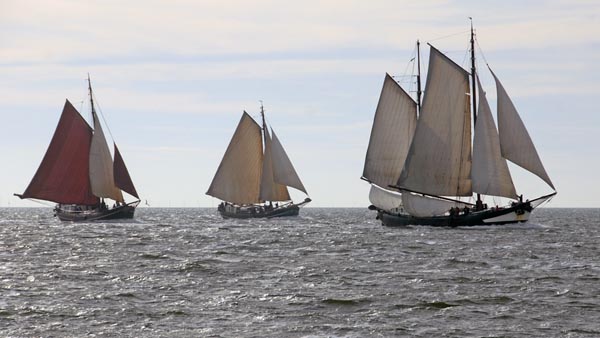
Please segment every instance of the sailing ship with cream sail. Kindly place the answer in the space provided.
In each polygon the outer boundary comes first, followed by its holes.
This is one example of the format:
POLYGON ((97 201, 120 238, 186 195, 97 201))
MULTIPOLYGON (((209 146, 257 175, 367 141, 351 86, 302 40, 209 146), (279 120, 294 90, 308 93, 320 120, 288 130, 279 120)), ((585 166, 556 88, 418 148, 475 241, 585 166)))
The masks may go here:
MULTIPOLYGON (((556 191, 542 163, 534 145, 506 90, 493 72, 497 91, 497 130, 492 116, 492 112, 478 78, 476 68, 474 47, 475 35, 471 27, 471 73, 465 70, 431 45, 425 93, 421 104, 420 74, 416 76, 418 87, 416 102, 390 75, 386 75, 376 111, 362 177, 371 184, 370 209, 377 211, 377 217, 385 225, 465 226, 487 224, 506 224, 526 221, 534 208, 556 195, 556 191), (538 176, 554 191, 550 194, 526 201, 517 193, 507 164, 507 160, 538 176), (487 207, 480 195, 512 199, 506 206, 487 207), (471 109, 473 109, 474 136, 471 136, 471 109)), ((420 73, 419 45, 417 41, 417 64, 420 73)))
POLYGON ((88 75, 88 81, 93 129, 67 99, 58 125, 44 157, 36 173, 24 193, 15 195, 21 198, 35 199, 56 202, 55 214, 61 221, 88 221, 133 218, 135 210, 140 201, 136 190, 116 143, 114 145, 114 161, 111 155, 94 103, 91 82, 88 75), (134 202, 126 203, 123 196, 123 191, 138 199, 134 202), (104 199, 110 199, 114 201, 112 206, 104 199))
POLYGON ((224 218, 252 218, 294 216, 299 215, 299 208, 311 201, 308 197, 300 203, 293 203, 289 193, 288 187, 292 187, 307 194, 306 190, 284 149, 272 128, 270 134, 265 121, 264 110, 261 104, 262 128, 248 113, 244 112, 210 186, 206 194, 224 200, 217 209, 224 218))

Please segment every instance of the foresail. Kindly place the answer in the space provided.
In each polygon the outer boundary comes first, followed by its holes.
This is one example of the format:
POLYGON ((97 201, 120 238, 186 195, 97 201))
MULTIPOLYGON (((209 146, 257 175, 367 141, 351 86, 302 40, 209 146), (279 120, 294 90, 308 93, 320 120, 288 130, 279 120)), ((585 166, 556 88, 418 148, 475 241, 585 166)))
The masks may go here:
POLYGON ((398 84, 390 75, 386 74, 382 90, 376 110, 364 166, 363 177, 381 187, 387 187, 396 183, 402 170, 414 133, 417 120, 417 108, 416 103, 398 84))
POLYGON ((139 199, 139 197, 123 159, 117 147, 116 143, 114 143, 114 162, 113 166, 114 176, 114 181, 117 187, 135 197, 139 199))
POLYGON ((99 120, 97 114, 93 114, 94 126, 94 133, 91 142, 89 160, 89 175, 93 194, 98 197, 106 198, 110 198, 116 201, 123 202, 122 191, 115 186, 113 167, 113 163, 107 143, 99 120))
POLYGON ((402 201, 405 211, 411 215, 417 217, 426 217, 441 216, 448 212, 452 208, 457 207, 463 209, 467 204, 460 203, 422 196, 409 193, 402 193, 402 201))
POLYGON ((206 194, 220 199, 226 201, 238 204, 250 204, 260 202, 259 193, 262 163, 263 159, 261 135, 261 127, 245 112, 244 112, 220 164, 208 190, 206 194))
POLYGON ((372 184, 369 194, 369 199, 372 204, 378 208, 383 210, 390 211, 394 211, 398 209, 402 206, 402 194, 398 193, 387 190, 372 184))
POLYGON ((272 155, 272 142, 267 128, 264 128, 265 138, 264 157, 262 169, 260 189, 260 201, 287 201, 291 199, 288 191, 287 186, 275 183, 273 178, 272 155))
POLYGON ((50 201, 63 204, 95 205, 99 202, 98 198, 92 194, 88 175, 89 169, 89 152, 92 136, 92 129, 67 99, 52 139, 44 157, 37 171, 23 195, 17 195, 21 198, 31 198, 50 201))
POLYGON ((439 196, 472 196, 472 191, 470 175, 471 167, 471 139, 469 89, 469 74, 437 50, 431 47, 426 89, 421 111, 417 124, 415 132, 398 184, 401 187, 416 191, 439 196))
POLYGON ((517 199, 517 194, 505 159, 501 155, 499 136, 495 126, 490 108, 484 92, 478 78, 477 80, 479 95, 479 102, 477 118, 475 126, 473 145, 473 153, 472 176, 473 191, 482 194, 496 196, 501 196, 513 199, 517 199))
POLYGON ((308 195, 302 183, 291 162, 279 140, 273 130, 271 128, 272 138, 272 162, 274 181, 277 183, 298 189, 308 195))
POLYGON ((507 159, 536 175, 542 179, 553 189, 555 189, 548 175, 545 170, 534 145, 518 113, 506 91, 499 80, 490 68, 490 70, 496 82, 498 101, 498 106, 497 110, 498 118, 498 127, 502 156, 507 159))

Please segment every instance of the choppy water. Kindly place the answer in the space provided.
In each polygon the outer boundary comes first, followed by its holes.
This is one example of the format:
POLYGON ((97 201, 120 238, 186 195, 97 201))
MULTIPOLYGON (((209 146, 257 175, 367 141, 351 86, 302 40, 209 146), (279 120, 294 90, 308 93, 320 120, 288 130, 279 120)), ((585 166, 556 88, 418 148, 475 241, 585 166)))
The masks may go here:
POLYGON ((389 228, 380 226, 367 209, 303 209, 299 218, 264 220, 222 220, 213 209, 138 209, 135 222, 78 224, 62 223, 52 217, 50 209, 12 209, 0 209, 0 337, 62 337, 81 336, 132 337, 565 337, 600 337, 600 209, 537 209, 531 222, 525 225, 449 229, 421 227, 389 228))

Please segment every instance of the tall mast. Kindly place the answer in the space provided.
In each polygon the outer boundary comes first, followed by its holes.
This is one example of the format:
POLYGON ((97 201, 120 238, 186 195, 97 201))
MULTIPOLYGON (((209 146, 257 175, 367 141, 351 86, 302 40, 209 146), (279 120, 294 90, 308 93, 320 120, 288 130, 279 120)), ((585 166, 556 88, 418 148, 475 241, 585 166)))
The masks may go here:
MULTIPOLYGON (((474 36, 474 32, 472 20, 472 17, 469 17, 471 24, 471 35, 470 39, 471 51, 471 65, 472 87, 472 99, 473 119, 474 127, 477 119, 476 109, 477 111, 476 98, 476 70, 475 53, 474 36)), ((480 202, 481 200, 481 194, 477 193, 477 201, 480 202)), ((481 203, 477 203, 478 205, 481 203)))
POLYGON ((92 118, 96 115, 94 106, 92 90, 90 77, 88 72, 88 85, 90 98, 91 108, 92 118))
POLYGON ((263 135, 264 145, 266 149, 267 141, 267 132, 265 118, 263 105, 263 101, 261 100, 260 99, 261 107, 261 112, 263 131, 263 135))
POLYGON ((417 71, 418 69, 417 78, 417 109, 419 114, 420 114, 421 108, 421 97, 422 93, 421 86, 421 78, 420 57, 420 42, 421 41, 417 40, 417 71))

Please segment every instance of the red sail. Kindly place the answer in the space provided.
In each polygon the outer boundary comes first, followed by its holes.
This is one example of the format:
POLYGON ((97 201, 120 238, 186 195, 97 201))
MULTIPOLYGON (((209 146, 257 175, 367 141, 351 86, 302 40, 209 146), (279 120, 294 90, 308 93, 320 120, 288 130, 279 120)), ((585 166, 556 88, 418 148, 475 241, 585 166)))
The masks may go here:
POLYGON ((127 168, 119 151, 116 144, 114 144, 114 157, 113 168, 115 185, 122 190, 139 199, 137 192, 129 174, 127 168))
POLYGON ((100 199, 92 194, 89 179, 89 152, 92 136, 92 129, 67 99, 57 127, 46 153, 34 177, 25 192, 18 197, 25 198, 31 198, 52 201, 63 204, 93 205, 98 203, 100 199))

